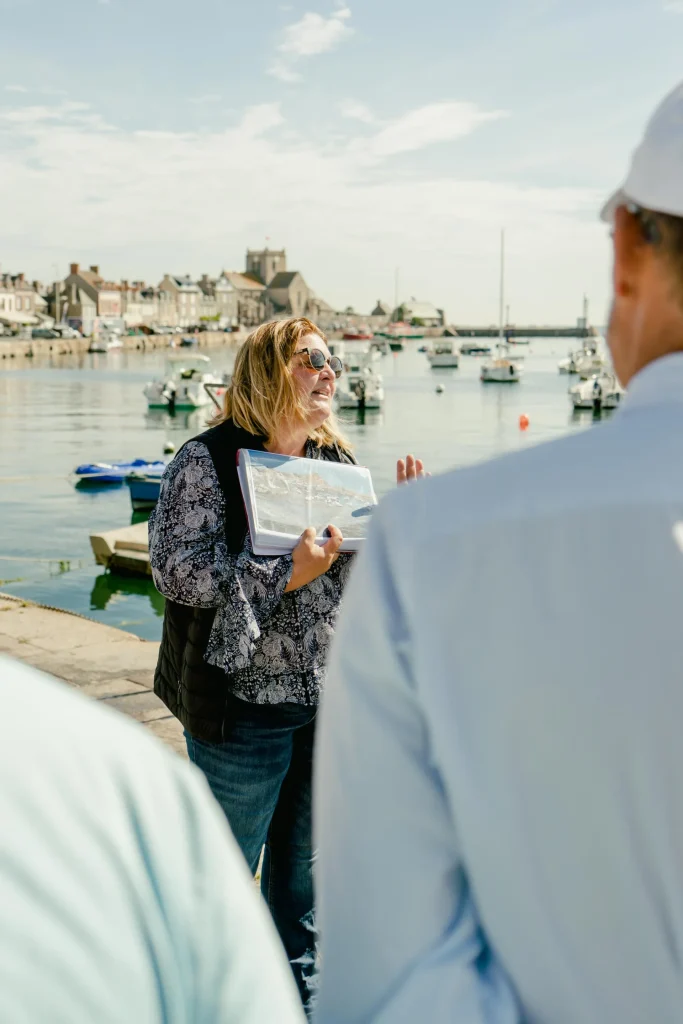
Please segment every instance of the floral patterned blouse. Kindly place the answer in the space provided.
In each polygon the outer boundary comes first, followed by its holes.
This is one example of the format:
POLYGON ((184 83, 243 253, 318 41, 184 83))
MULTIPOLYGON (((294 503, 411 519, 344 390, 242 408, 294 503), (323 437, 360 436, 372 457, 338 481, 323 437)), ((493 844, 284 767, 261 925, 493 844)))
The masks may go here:
MULTIPOLYGON (((291 703, 317 705, 324 680, 326 659, 343 590, 350 570, 352 555, 341 554, 328 572, 304 587, 284 593, 292 571, 292 556, 254 556, 248 534, 243 550, 237 555, 228 552, 225 536, 225 500, 210 454, 202 441, 189 441, 171 462, 163 475, 159 500, 149 519, 149 550, 154 584, 163 595, 179 604, 217 609, 204 660, 226 672, 232 693, 243 699, 262 704, 291 703)), ((317 447, 310 442, 306 456, 317 458, 317 447)))

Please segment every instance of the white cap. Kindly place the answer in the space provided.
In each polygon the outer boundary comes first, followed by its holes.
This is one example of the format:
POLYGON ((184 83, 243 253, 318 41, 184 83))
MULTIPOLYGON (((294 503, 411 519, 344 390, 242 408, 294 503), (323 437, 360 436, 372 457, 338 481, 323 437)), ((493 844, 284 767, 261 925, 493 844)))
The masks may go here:
POLYGON ((612 223, 617 208, 631 202, 650 210, 683 218, 683 82, 667 96, 651 117, 643 139, 633 155, 631 166, 625 182, 610 198, 601 211, 601 219, 612 223))

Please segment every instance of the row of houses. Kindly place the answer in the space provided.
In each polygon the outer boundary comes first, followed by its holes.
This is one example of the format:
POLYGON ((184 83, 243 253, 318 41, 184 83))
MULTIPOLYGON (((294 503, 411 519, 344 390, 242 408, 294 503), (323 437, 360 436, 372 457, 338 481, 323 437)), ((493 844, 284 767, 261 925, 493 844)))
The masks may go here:
POLYGON ((57 295, 51 296, 50 313, 89 333, 96 318, 122 318, 128 327, 153 326, 189 327, 214 320, 224 326, 253 326, 273 317, 305 315, 316 321, 335 314, 331 307, 316 296, 299 271, 287 271, 286 250, 265 250, 247 250, 245 272, 223 270, 216 278, 205 274, 197 280, 188 275, 166 274, 157 286, 138 281, 109 282, 96 264, 86 270, 74 262, 57 295))
MULTIPOLYGON (((91 334, 98 318, 124 321, 128 328, 168 326, 186 328, 213 321, 224 327, 253 326, 275 317, 306 316, 323 327, 343 326, 364 319, 349 308, 342 314, 336 313, 331 306, 315 295, 300 272, 287 270, 286 250, 247 250, 244 272, 223 270, 216 278, 204 273, 197 281, 189 275, 166 274, 156 286, 140 281, 110 281, 95 264, 86 269, 73 262, 65 279, 46 289, 38 283, 25 280, 24 275, 0 274, 0 326, 38 325, 45 317, 67 322, 86 334, 91 334)), ((369 317, 373 325, 390 319, 422 322, 426 327, 445 322, 443 312, 428 304, 411 301, 393 311, 380 301, 369 317)))

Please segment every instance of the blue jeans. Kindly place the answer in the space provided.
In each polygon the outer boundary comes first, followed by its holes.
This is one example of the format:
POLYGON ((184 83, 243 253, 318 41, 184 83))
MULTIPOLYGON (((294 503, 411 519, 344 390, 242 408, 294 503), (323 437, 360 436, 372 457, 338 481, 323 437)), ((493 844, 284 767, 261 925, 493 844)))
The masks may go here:
POLYGON ((261 886, 292 967, 304 1006, 308 1006, 314 990, 317 958, 313 903, 311 809, 312 763, 316 707, 294 704, 262 705, 231 698, 226 723, 224 743, 212 744, 185 734, 189 757, 203 772, 215 797, 225 812, 233 833, 252 872, 256 872, 264 845, 261 886))

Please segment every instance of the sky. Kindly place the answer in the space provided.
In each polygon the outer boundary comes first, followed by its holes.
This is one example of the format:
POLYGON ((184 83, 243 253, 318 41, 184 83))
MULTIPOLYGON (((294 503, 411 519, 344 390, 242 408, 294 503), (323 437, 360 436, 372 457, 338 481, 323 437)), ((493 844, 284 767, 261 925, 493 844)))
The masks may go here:
POLYGON ((654 106, 683 76, 683 0, 372 0, 281 2, 277 0, 203 0, 202 4, 163 0, 0 0, 0 269, 48 282, 67 273, 69 263, 98 264, 106 278, 159 282, 165 273, 193 275, 243 269, 246 248, 287 248, 288 269, 301 271, 310 287, 333 306, 369 312, 377 300, 432 300, 455 324, 490 324, 498 319, 500 232, 506 231, 506 295, 511 321, 521 324, 574 323, 586 293, 593 321, 603 324, 609 299, 609 231, 596 218, 601 203, 625 176, 630 155, 654 106))

